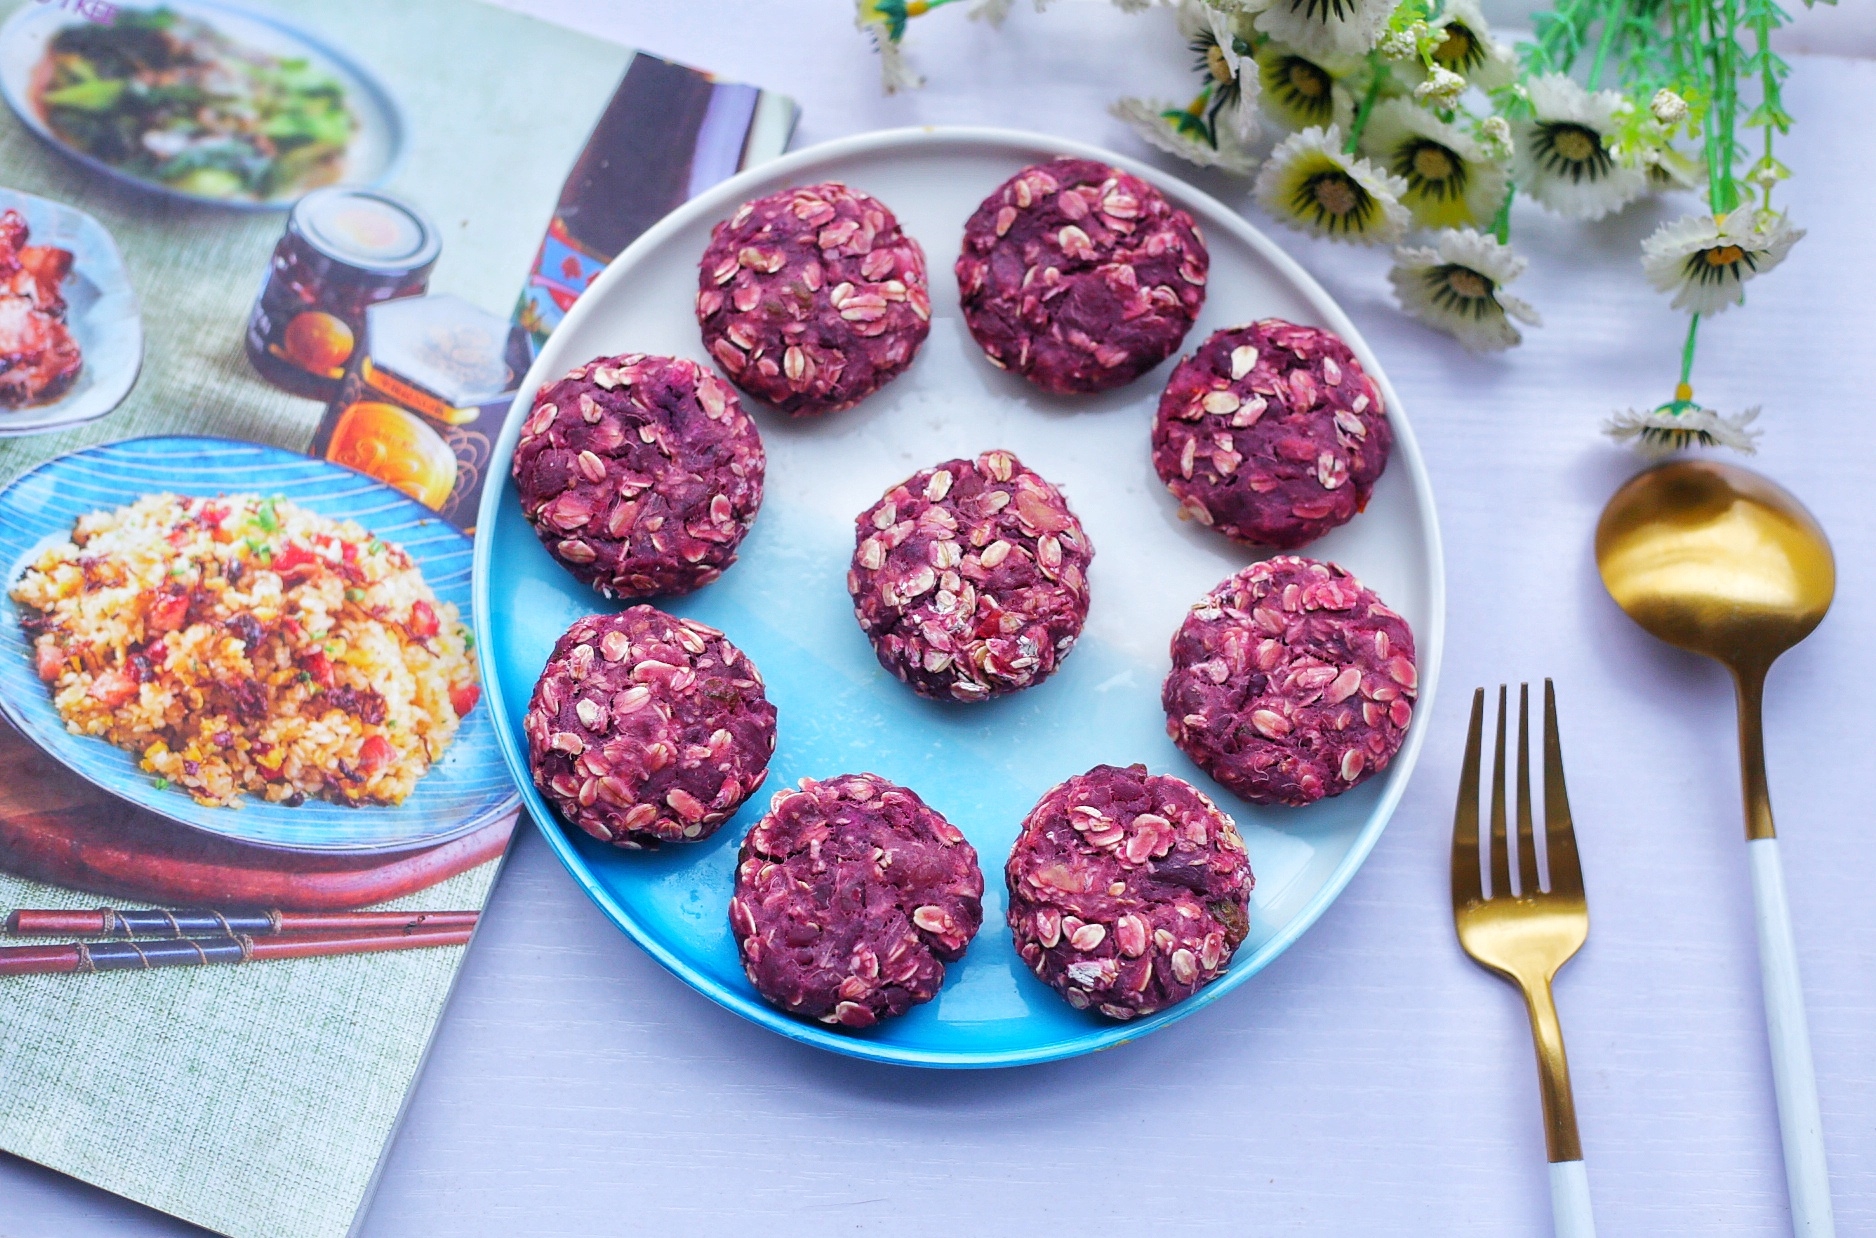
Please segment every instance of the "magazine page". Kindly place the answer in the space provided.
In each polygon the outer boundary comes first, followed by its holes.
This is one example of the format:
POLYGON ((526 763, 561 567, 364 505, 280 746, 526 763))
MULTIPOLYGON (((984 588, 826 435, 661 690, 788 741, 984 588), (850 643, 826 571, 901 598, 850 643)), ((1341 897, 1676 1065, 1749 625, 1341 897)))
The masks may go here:
POLYGON ((788 99, 469 0, 402 6, 347 0, 0 1, 0 484, 0 927, 0 1148, 230 1235, 336 1236, 350 1230, 422 1060, 518 814, 475 671, 469 592, 474 516, 492 446, 534 352, 582 290, 634 237, 681 200, 786 146, 796 111, 788 99))

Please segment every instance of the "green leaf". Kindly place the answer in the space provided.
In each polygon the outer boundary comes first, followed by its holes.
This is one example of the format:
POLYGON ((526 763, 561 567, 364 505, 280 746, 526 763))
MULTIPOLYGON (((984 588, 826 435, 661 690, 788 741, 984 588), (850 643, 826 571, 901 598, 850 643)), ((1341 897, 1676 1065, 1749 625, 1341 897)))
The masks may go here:
POLYGON ((126 85, 124 79, 94 79, 47 91, 42 96, 44 103, 52 107, 70 108, 81 111, 97 113, 108 112, 116 106, 123 95, 126 85))

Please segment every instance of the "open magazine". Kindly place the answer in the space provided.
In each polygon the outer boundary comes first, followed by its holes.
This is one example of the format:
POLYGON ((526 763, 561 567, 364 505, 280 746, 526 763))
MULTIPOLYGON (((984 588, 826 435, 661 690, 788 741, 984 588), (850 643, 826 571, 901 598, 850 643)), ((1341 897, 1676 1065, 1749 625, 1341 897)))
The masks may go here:
POLYGON ((354 1229, 518 817, 479 688, 471 627, 469 555, 491 450, 535 351, 606 263, 679 201, 786 148, 797 113, 790 100, 468 0, 399 5, 342 0, 0 0, 0 525, 0 1148, 229 1235, 334 1236, 354 1229))

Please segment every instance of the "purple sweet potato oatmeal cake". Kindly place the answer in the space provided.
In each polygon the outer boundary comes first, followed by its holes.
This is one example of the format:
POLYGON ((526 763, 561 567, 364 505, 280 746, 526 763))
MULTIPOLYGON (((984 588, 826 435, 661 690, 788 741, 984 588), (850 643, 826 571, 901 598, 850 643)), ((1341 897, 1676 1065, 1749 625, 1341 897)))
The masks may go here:
POLYGON ((930 298, 923 251, 880 200, 836 182, 787 189, 742 205, 731 218, 717 225, 701 262, 696 310, 706 348, 739 388, 795 417, 846 409, 867 397, 908 367, 929 331, 930 298))
POLYGON ((1055 671, 1081 632, 1090 605, 1086 571, 1094 552, 1089 539, 1058 489, 1005 451, 989 451, 973 460, 955 459, 922 471, 896 486, 856 519, 856 548, 847 580, 856 616, 883 666, 924 697, 976 702, 1034 685, 1055 671))
POLYGON ((1102 765, 1051 788, 1028 814, 1005 868, 1010 901, 1007 916, 1016 950, 1033 972, 1074 1006, 1121 1020, 1154 1013, 1187 998, 1225 971, 1248 930, 1252 875, 1244 845, 1231 819, 1195 788, 1176 777, 1150 774, 1139 764, 1124 768, 1102 765))
POLYGON ((730 565, 762 502, 766 457, 757 431, 731 390, 693 361, 676 358, 630 354, 595 359, 543 388, 517 442, 512 468, 524 514, 553 558, 604 596, 634 598, 687 593, 713 581, 730 565))
POLYGON ((1062 158, 1022 170, 985 199, 966 224, 962 251, 955 265, 965 323, 989 360, 1056 394, 1099 392, 1129 383, 1176 351, 1203 305, 1210 258, 1191 215, 1171 206, 1153 186, 1097 161, 1062 158))
POLYGON ((911 791, 871 774, 853 774, 822 780, 802 779, 799 789, 781 790, 742 844, 729 916, 747 976, 766 1000, 791 1013, 842 1028, 863 1028, 931 999, 943 984, 946 963, 958 961, 981 924, 984 883, 975 851, 958 830, 911 791))
POLYGON ((1178 747, 1224 786, 1251 801, 1302 806, 1346 791, 1388 766, 1404 740, 1417 687, 1414 641, 1407 623, 1343 568, 1297 556, 1280 556, 1251 566, 1227 579, 1194 606, 1172 641, 1172 668, 1161 693, 1170 735, 1178 747))
POLYGON ((716 629, 639 604, 619 613, 581 618, 559 639, 536 685, 524 723, 534 783, 567 821, 593 836, 630 850, 656 846, 662 841, 691 841, 711 835, 764 780, 775 744, 776 716, 754 664, 716 629))
POLYGON ((1217 332, 1175 368, 1160 402, 1152 436, 1153 464, 1181 505, 1180 513, 1238 541, 1281 549, 1297 548, 1342 524, 1364 508, 1388 458, 1392 436, 1381 393, 1345 343, 1330 331, 1270 319, 1217 332))

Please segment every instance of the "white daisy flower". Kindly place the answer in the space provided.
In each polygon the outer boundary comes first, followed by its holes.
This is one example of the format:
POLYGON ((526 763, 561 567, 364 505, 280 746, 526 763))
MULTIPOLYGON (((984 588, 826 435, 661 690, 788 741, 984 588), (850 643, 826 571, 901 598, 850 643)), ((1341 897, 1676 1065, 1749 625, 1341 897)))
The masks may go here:
POLYGON ((1215 131, 1222 120, 1242 145, 1254 141, 1259 131, 1257 101, 1262 89, 1248 43, 1238 34, 1234 14, 1197 0, 1182 0, 1178 15, 1178 26, 1195 57, 1195 68, 1205 77, 1211 87, 1211 101, 1207 117, 1215 131))
POLYGON ((1516 279, 1526 267, 1526 260, 1498 241, 1471 228, 1441 230, 1431 248, 1399 247, 1389 276, 1405 313, 1452 335, 1474 351, 1498 351, 1520 343, 1522 336, 1510 319, 1541 326, 1540 316, 1527 302, 1502 292, 1504 285, 1516 279))
POLYGON ((910 15, 907 0, 856 0, 856 25, 872 38, 880 57, 883 88, 887 94, 923 86, 924 79, 906 64, 900 44, 910 15))
POLYGON ((1255 29, 1309 56, 1363 56, 1378 45, 1395 5, 1394 0, 1256 0, 1245 7, 1256 14, 1255 29))
POLYGON ((1617 130, 1617 111, 1625 102, 1615 91, 1590 92, 1565 75, 1554 73, 1532 78, 1526 86, 1535 117, 1519 123, 1514 158, 1515 177, 1520 188, 1543 205, 1567 217, 1595 220, 1627 205, 1646 191, 1647 177, 1642 170, 1619 161, 1610 148, 1617 130))
POLYGON ((1447 0, 1438 16, 1430 21, 1431 32, 1438 40, 1431 54, 1437 66, 1460 75, 1484 89, 1492 90, 1509 84, 1517 75, 1517 58, 1511 48, 1493 38, 1477 0, 1447 0))
POLYGON ((1361 149, 1385 169, 1404 180, 1407 188, 1400 198, 1421 225, 1433 228, 1490 223, 1502 203, 1509 185, 1509 171, 1503 163, 1490 157, 1480 142, 1459 127, 1406 100, 1397 98, 1380 101, 1374 108, 1361 138, 1361 149))
POLYGON ((1253 156, 1229 134, 1219 133, 1206 121, 1203 106, 1198 112, 1164 101, 1128 97, 1118 100, 1110 107, 1110 113, 1122 121, 1145 141, 1157 148, 1201 167, 1217 167, 1236 174, 1248 174, 1256 164, 1253 156))
POLYGON ((1266 40, 1254 51, 1259 87, 1259 101, 1264 113, 1291 131, 1338 124, 1346 133, 1352 121, 1355 109, 1354 96, 1344 82, 1361 68, 1361 61, 1354 58, 1308 56, 1274 41, 1266 40))
POLYGON ((1663 224, 1642 243, 1644 270, 1651 283, 1660 291, 1674 293, 1673 308, 1709 316, 1743 302, 1745 282, 1778 266, 1805 231, 1792 228, 1782 214, 1745 207, 1720 217, 1693 215, 1663 224))
POLYGON ((1332 125, 1326 129, 1310 128, 1287 138, 1277 146, 1259 172, 1253 192, 1258 201, 1277 221, 1307 233, 1359 244, 1391 244, 1402 237, 1412 216, 1399 199, 1406 189, 1405 182, 1369 161, 1343 152, 1341 130, 1332 125))
POLYGON ((1604 425, 1604 432, 1618 441, 1631 442, 1650 454, 1663 454, 1695 446, 1724 446, 1748 455, 1755 454, 1760 431, 1749 428, 1761 411, 1757 406, 1730 416, 1687 402, 1679 412, 1671 404, 1647 411, 1632 409, 1617 411, 1604 425))

